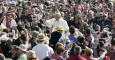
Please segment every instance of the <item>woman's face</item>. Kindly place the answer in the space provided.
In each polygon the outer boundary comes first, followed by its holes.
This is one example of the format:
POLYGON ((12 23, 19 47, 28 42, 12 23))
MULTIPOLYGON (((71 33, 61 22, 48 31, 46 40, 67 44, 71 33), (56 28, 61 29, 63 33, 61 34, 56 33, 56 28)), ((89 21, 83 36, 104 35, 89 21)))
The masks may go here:
POLYGON ((6 15, 6 19, 11 19, 12 17, 12 15, 6 15))

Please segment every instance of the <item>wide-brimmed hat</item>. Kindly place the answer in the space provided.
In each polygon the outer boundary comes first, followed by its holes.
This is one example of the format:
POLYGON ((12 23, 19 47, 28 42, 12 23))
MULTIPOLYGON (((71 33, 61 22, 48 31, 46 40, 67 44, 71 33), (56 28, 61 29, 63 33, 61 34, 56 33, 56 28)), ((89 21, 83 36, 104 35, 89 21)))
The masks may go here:
POLYGON ((27 50, 27 46, 23 44, 19 45, 18 47, 16 47, 22 51, 26 52, 27 50))
POLYGON ((41 42, 45 41, 48 41, 50 39, 46 36, 45 35, 44 33, 39 33, 37 37, 38 37, 37 40, 39 41, 43 41, 41 42))
POLYGON ((64 30, 63 26, 60 25, 53 28, 57 31, 63 31, 64 30))

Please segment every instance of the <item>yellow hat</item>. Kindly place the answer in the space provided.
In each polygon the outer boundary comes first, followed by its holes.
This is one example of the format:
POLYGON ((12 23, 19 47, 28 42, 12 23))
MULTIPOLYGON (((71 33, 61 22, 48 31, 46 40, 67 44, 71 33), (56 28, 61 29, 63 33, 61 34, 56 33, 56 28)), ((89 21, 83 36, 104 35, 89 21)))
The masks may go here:
POLYGON ((63 31, 64 30, 63 26, 59 25, 59 26, 54 27, 56 31, 60 31, 59 30, 63 31))

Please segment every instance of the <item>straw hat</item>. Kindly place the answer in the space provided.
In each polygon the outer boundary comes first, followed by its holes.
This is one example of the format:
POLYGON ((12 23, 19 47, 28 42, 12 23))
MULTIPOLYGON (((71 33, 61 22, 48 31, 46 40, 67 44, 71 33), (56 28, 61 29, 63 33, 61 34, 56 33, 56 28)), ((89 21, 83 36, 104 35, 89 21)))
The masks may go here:
POLYGON ((49 40, 49 38, 48 37, 43 34, 45 33, 39 33, 38 36, 37 40, 39 41, 37 42, 41 41, 39 42, 43 41, 42 42, 49 40))
POLYGON ((53 28, 57 31, 63 31, 64 30, 63 26, 60 25, 53 28))

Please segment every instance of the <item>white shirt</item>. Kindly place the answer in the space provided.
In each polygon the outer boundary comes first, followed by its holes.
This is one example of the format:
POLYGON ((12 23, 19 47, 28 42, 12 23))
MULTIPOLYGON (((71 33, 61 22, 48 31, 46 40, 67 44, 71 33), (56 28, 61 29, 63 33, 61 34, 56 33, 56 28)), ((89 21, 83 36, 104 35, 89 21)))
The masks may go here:
POLYGON ((50 19, 52 20, 48 22, 48 25, 53 28, 60 25, 63 26, 64 29, 67 30, 69 29, 67 22, 67 21, 62 18, 61 17, 59 21, 55 21, 57 20, 54 18, 52 19, 50 19))
POLYGON ((49 57, 54 53, 53 49, 46 44, 42 44, 44 43, 40 44, 39 44, 32 48, 34 49, 31 50, 35 51, 37 58, 40 58, 38 59, 42 60, 47 57, 49 57))
MULTIPOLYGON (((13 18, 10 23, 10 28, 17 26, 17 24, 15 20, 13 18)), ((6 19, 4 19, 2 23, 2 24, 6 26, 6 19)))

